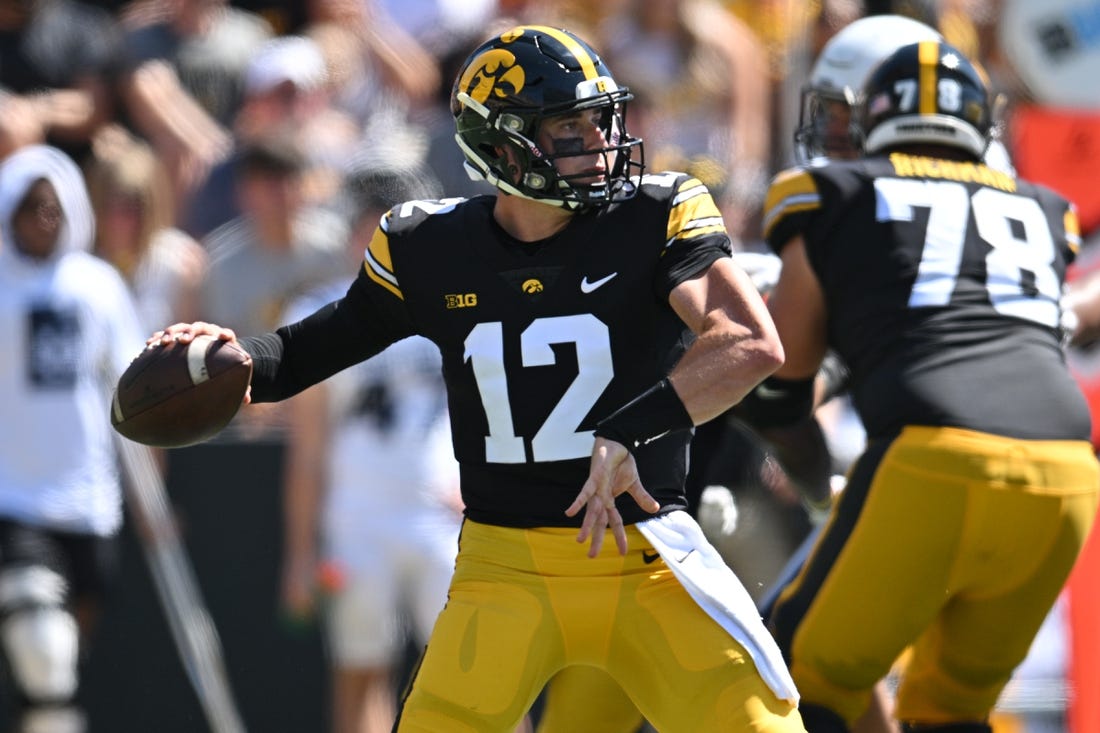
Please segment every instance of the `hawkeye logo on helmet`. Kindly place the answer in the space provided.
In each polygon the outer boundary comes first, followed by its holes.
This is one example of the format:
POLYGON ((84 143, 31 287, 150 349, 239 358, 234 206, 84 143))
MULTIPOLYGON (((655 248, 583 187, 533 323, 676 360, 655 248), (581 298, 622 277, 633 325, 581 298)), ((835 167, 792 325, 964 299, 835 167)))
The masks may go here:
POLYGON ((483 104, 491 98, 504 99, 510 95, 517 94, 523 89, 526 81, 524 69, 516 63, 516 57, 509 51, 501 49, 491 49, 477 57, 469 66, 459 81, 459 89, 467 94, 475 101, 483 104))

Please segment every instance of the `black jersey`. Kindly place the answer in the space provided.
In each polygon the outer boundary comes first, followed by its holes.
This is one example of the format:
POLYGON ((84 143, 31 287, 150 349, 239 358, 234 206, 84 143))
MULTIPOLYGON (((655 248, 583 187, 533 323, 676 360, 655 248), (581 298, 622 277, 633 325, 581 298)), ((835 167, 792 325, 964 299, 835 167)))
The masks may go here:
MULTIPOLYGON (((577 526, 581 520, 564 514, 587 479, 596 423, 668 374, 694 338, 669 305, 670 290, 730 254, 730 242, 718 211, 705 185, 685 174, 670 173, 643 177, 636 197, 601 210, 575 215, 565 229, 548 240, 532 244, 514 240, 494 222, 494 197, 401 203, 385 216, 368 248, 362 273, 336 308, 349 338, 367 342, 356 358, 407 335, 420 334, 432 340, 442 353, 455 453, 461 467, 462 492, 468 516, 477 521, 508 526, 577 526)), ((676 431, 635 450, 642 485, 667 509, 684 508, 683 488, 690 431, 676 431)), ((618 506, 627 523, 650 517, 625 495, 618 506)), ((284 342, 305 343, 298 335, 309 323, 284 329, 284 342)), ((267 399, 264 386, 253 392, 267 399)))
POLYGON ((825 292, 829 343, 850 366, 854 401, 870 437, 894 435, 905 425, 955 426, 1014 437, 1041 439, 1088 439, 1090 420, 1079 390, 1066 369, 1060 345, 1060 298, 1065 272, 1080 241, 1073 207, 1054 192, 982 165, 894 153, 883 157, 793 169, 777 176, 768 193, 764 224, 768 244, 778 252, 797 235, 804 239, 808 259, 825 292))

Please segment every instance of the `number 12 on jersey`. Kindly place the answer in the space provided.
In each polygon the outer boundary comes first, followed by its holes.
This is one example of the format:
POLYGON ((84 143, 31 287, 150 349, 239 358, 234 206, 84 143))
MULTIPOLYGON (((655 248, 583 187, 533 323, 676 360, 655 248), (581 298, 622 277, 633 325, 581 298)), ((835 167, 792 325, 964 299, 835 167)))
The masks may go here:
MULTIPOLYGON (((576 351, 579 372, 531 439, 531 455, 534 462, 556 461, 587 457, 592 453, 593 431, 576 431, 614 376, 608 327, 591 313, 535 319, 520 335, 521 367, 549 366, 556 362, 552 344, 572 344, 576 351)), ((513 412, 509 394, 502 322, 478 323, 466 338, 464 359, 471 364, 490 432, 485 438, 485 458, 489 463, 522 463, 527 461, 523 438, 515 434, 513 412)))

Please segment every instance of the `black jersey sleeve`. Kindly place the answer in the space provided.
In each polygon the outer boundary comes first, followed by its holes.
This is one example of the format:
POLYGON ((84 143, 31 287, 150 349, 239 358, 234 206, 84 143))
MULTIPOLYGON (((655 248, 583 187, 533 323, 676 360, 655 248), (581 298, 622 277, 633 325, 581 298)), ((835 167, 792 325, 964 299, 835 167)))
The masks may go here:
POLYGON ((272 334, 241 339, 241 346, 252 355, 254 366, 251 390, 253 402, 268 402, 286 399, 348 367, 369 358, 391 344, 414 333, 411 321, 401 301, 381 289, 361 270, 358 278, 352 283, 344 297, 323 307, 303 320, 282 327, 272 334))

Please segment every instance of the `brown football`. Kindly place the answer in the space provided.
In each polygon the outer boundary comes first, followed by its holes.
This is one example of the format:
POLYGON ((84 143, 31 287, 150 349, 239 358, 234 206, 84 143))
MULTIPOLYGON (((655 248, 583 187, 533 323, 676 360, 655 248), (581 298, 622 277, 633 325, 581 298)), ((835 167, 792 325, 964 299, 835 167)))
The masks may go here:
POLYGON ((235 345, 207 336, 197 336, 189 343, 176 342, 148 347, 136 357, 119 379, 112 402, 111 421, 114 428, 122 435, 136 442, 159 447, 182 447, 209 439, 227 425, 239 409, 251 379, 252 363, 250 355, 235 345))

